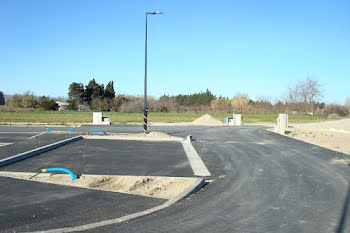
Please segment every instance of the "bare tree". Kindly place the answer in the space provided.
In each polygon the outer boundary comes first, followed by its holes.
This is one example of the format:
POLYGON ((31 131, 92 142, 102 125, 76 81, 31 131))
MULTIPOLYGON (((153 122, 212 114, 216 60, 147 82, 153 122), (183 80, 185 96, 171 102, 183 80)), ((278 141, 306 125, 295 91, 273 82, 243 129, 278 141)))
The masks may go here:
POLYGON ((312 78, 306 77, 308 78, 304 81, 299 81, 297 84, 298 94, 302 101, 305 105, 311 107, 312 116, 314 113, 314 103, 322 97, 321 90, 321 86, 319 82, 319 81, 311 79, 312 78))
POLYGON ((299 98, 298 91, 298 87, 296 86, 289 86, 287 87, 287 91, 286 102, 289 103, 298 103, 300 101, 299 98))
POLYGON ((305 108, 302 110, 310 110, 313 115, 315 110, 314 105, 316 101, 317 101, 322 97, 321 88, 319 81, 307 77, 306 80, 302 80, 297 82, 294 86, 289 86, 287 89, 286 103, 290 105, 291 105, 294 110, 301 110, 300 107, 305 108))
POLYGON ((237 113, 242 113, 247 111, 248 106, 249 102, 249 99, 248 94, 241 93, 237 93, 233 99, 231 99, 231 104, 233 108, 233 110, 239 112, 237 113))
POLYGON ((349 108, 350 108, 350 97, 347 97, 345 102, 345 106, 349 108))

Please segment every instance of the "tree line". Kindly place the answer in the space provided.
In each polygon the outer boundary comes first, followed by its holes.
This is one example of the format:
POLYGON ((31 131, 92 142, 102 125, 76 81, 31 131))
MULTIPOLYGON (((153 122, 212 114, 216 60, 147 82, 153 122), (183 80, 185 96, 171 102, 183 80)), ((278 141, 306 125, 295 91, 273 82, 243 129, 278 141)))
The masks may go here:
POLYGON ((104 88, 104 84, 100 84, 95 81, 95 79, 93 79, 85 86, 81 83, 74 82, 70 84, 68 93, 69 101, 68 99, 69 105, 69 109, 72 110, 90 109, 97 110, 108 111, 112 109, 114 105, 115 99, 114 82, 110 81, 104 88))
MULTIPOLYGON (((335 114, 341 116, 345 116, 349 115, 350 103, 350 97, 348 97, 344 106, 340 105, 327 105, 322 101, 322 91, 320 83, 316 80, 309 78, 297 82, 293 85, 287 87, 284 95, 279 99, 274 101, 265 97, 261 97, 255 100, 251 99, 246 93, 238 93, 232 98, 216 96, 208 89, 206 91, 192 94, 182 94, 171 96, 165 94, 158 99, 148 95, 148 107, 150 112, 177 112, 200 113, 225 113, 230 114, 234 113, 251 114, 273 114, 282 112, 296 114, 305 114, 330 115, 335 114)), ((117 96, 114 87, 114 82, 110 81, 107 85, 97 83, 95 79, 91 79, 85 86, 83 83, 73 82, 68 86, 68 101, 70 110, 90 110, 109 111, 132 112, 143 112, 143 96, 137 96, 118 94, 117 96)), ((29 108, 51 110, 57 109, 57 105, 53 99, 44 96, 40 97, 36 97, 32 94, 26 93, 23 95, 13 95, 6 103, 9 106, 19 108, 29 108)), ((5 103, 2 92, 0 92, 0 105, 5 103)))
MULTIPOLYGON (((6 103, 10 108, 15 109, 22 109, 20 108, 28 109, 49 110, 56 110, 58 109, 58 105, 55 100, 49 97, 45 96, 41 96, 37 97, 33 94, 27 91, 24 95, 16 94, 12 96, 8 99, 6 103)), ((0 92, 0 105, 5 105, 5 101, 3 92, 0 92)))

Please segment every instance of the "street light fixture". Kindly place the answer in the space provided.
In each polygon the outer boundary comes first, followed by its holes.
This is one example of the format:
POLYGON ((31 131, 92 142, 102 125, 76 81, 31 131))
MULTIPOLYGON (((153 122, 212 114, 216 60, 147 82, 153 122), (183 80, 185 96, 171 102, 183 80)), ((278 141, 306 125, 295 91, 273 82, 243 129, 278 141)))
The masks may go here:
POLYGON ((150 14, 154 15, 159 14, 164 14, 160 11, 157 11, 153 12, 146 12, 146 18, 145 43, 145 69, 144 86, 144 118, 143 129, 144 133, 148 134, 147 127, 147 117, 148 113, 147 102, 147 16, 150 14))

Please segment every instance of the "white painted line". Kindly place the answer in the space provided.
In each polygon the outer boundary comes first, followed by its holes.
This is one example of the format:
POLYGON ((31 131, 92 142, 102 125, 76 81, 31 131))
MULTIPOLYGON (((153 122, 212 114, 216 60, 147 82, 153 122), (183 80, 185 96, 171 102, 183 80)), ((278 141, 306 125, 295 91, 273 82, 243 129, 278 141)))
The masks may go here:
POLYGON ((140 217, 151 214, 155 212, 166 208, 174 204, 201 189, 206 183, 202 178, 198 178, 196 182, 191 186, 183 192, 176 197, 172 199, 169 200, 163 204, 143 211, 118 218, 102 221, 83 225, 74 227, 70 227, 48 230, 44 231, 30 232, 32 233, 36 233, 40 232, 45 233, 58 233, 71 232, 88 230, 93 229, 99 227, 120 223, 126 221, 140 217))
POLYGON ((207 177, 211 176, 211 173, 210 173, 198 154, 192 144, 191 141, 190 137, 188 137, 187 140, 182 141, 182 144, 189 161, 195 176, 203 177, 207 177))
POLYGON ((41 133, 40 133, 36 135, 30 137, 27 139, 31 139, 37 137, 46 133, 48 132, 43 132, 41 133))

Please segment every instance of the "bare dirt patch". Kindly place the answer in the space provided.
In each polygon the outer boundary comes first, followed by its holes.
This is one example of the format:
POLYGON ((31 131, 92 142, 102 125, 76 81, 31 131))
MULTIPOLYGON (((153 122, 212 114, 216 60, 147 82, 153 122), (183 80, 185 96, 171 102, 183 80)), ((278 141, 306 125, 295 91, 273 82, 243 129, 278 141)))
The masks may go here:
POLYGON ((186 126, 197 125, 216 126, 220 126, 225 125, 224 123, 216 119, 210 115, 208 114, 206 114, 202 116, 191 122, 178 122, 174 123, 156 122, 150 123, 150 125, 159 126, 186 126))
POLYGON ((293 124, 294 127, 303 128, 308 128, 316 130, 331 131, 336 131, 348 133, 350 134, 350 118, 346 118, 348 119, 334 120, 319 122, 308 123, 300 124, 293 124))
POLYGON ((118 134, 98 135, 86 135, 85 134, 84 139, 101 139, 120 140, 132 140, 151 141, 183 141, 183 139, 179 137, 171 136, 167 134, 160 132, 151 132, 147 134, 146 133, 132 134, 118 134))
POLYGON ((291 124, 291 128, 288 128, 289 136, 314 144, 334 150, 349 154, 350 154, 350 119, 341 119, 343 120, 338 120, 321 122, 300 124, 291 124))
POLYGON ((168 138, 172 137, 167 134, 160 132, 153 131, 147 134, 145 133, 136 134, 139 136, 148 137, 159 137, 168 138))
POLYGON ((79 179, 73 180, 69 174, 61 174, 41 173, 37 175, 37 173, 6 172, 0 172, 0 176, 22 179, 41 182, 64 185, 102 190, 143 195, 158 197, 159 198, 170 199, 175 197, 191 186, 198 178, 170 177, 146 176, 124 176, 88 175, 81 175, 79 179))
POLYGON ((13 143, 1 143, 0 141, 0 147, 6 146, 11 144, 13 143))

